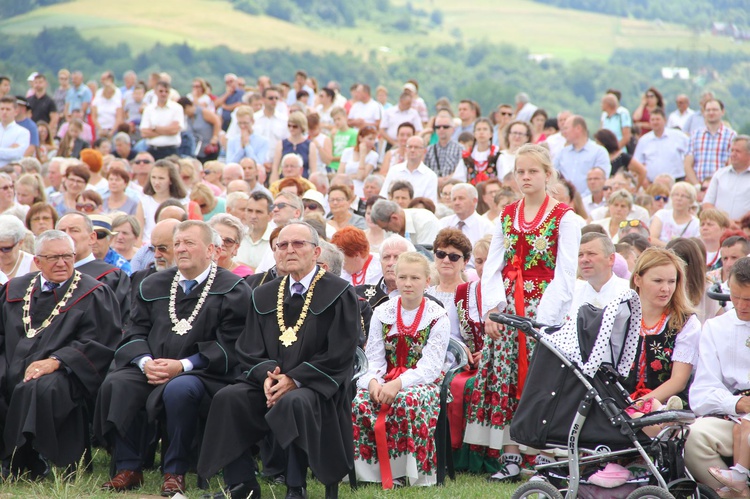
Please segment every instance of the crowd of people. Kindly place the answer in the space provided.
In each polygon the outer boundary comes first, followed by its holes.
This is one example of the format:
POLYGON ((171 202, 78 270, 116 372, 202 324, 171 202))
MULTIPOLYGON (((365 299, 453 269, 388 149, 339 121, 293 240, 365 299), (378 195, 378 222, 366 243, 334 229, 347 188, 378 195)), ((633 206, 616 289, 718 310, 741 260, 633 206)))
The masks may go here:
POLYGON ((447 347, 451 339, 467 351, 468 366, 451 381, 450 442, 459 469, 489 475, 492 481, 517 481, 526 466, 550 462, 555 456, 514 443, 508 430, 523 391, 535 343, 521 333, 488 320, 490 312, 508 312, 556 325, 575 318, 583 303, 602 308, 629 287, 639 295, 644 315, 636 360, 625 383, 641 413, 664 404, 728 418, 698 418, 687 444, 686 462, 693 475, 725 497, 749 497, 750 451, 738 441, 750 434, 749 361, 741 354, 750 342, 750 136, 737 134, 724 119, 724 104, 707 91, 694 111, 687 95, 675 96, 676 110, 668 113, 664 96, 652 86, 631 114, 614 88, 602 96, 600 117, 542 110, 523 92, 484 116, 476 101, 439 99, 431 112, 413 79, 405 82, 394 104, 383 87, 353 84, 348 99, 334 80, 324 87, 301 69, 290 83, 275 85, 264 75, 251 85, 232 73, 224 75, 224 90, 214 92, 204 78, 194 78, 190 92, 181 97, 167 74, 151 73, 146 84, 128 70, 119 88, 111 71, 86 85, 81 72, 62 69, 53 93, 44 74, 30 74, 27 89, 0 75, 0 297, 3 476, 43 478, 52 465, 73 469, 95 444, 111 452, 116 473, 102 487, 120 492, 141 486, 151 441, 163 439, 163 496, 184 492, 188 470, 209 478, 222 470, 230 498, 260 497, 255 462, 262 461, 262 474, 287 486, 287 498, 306 497, 308 467, 334 498, 338 482, 353 469, 358 480, 391 486, 436 484, 440 382, 454 360, 447 347), (369 365, 352 384, 356 346, 363 347, 369 365), (706 298, 711 286, 732 297, 726 304, 706 298), (735 455, 729 470, 720 457, 735 455))

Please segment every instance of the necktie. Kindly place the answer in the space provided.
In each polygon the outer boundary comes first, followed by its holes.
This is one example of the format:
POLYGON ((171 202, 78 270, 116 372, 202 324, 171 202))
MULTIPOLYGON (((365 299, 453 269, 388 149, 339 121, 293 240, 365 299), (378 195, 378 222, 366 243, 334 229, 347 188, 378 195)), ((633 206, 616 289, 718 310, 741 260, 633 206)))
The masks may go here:
POLYGON ((53 282, 49 281, 46 281, 43 287, 43 292, 51 292, 55 289, 59 287, 61 285, 58 283, 53 282))
POLYGON ((457 228, 463 232, 464 229, 466 225, 467 224, 463 221, 459 221, 457 225, 457 228))
POLYGON ((293 295, 302 295, 304 291, 304 285, 300 282, 293 282, 292 287, 293 295))
POLYGON ((197 280, 186 280, 184 281, 183 281, 185 293, 187 296, 197 284, 197 280))

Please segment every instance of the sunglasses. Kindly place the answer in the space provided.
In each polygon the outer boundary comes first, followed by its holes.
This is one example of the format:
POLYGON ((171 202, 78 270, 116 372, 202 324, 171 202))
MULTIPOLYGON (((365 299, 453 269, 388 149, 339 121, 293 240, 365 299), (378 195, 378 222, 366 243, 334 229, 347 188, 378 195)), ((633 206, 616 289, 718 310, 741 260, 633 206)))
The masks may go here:
POLYGON ((151 252, 155 252, 157 249, 160 253, 164 253, 168 251, 169 251, 169 247, 165 245, 151 245, 150 244, 149 249, 151 252))
POLYGON ((503 116, 513 116, 513 113, 511 112, 500 112, 500 115, 503 116))
POLYGON ((637 219, 632 219, 634 220, 628 220, 620 222, 619 226, 620 228, 624 228, 628 226, 633 227, 637 227, 642 225, 641 221, 637 219))
POLYGON ((5 191, 13 190, 14 188, 15 187, 11 184, 10 184, 0 187, 0 190, 5 191))
POLYGON ((650 98, 656 97, 656 95, 652 93, 646 94, 646 96, 650 98))
POLYGON ((706 192, 708 190, 708 186, 703 185, 700 187, 700 191, 702 192, 706 192))
POLYGON ((275 209, 282 210, 287 207, 292 205, 288 204, 290 203, 278 202, 280 203, 274 203, 270 208, 271 210, 275 209))
POLYGON ((233 246, 237 244, 237 241, 231 238, 222 238, 223 245, 228 247, 229 246, 233 246))
POLYGON ((84 203, 76 203, 75 208, 76 206, 76 210, 91 213, 89 212, 93 212, 97 208, 96 204, 84 203))
POLYGON ((451 125, 435 125, 434 129, 448 129, 452 127, 451 125))
POLYGON ((9 253, 16 247, 18 243, 17 243, 7 247, 0 247, 0 252, 5 253, 9 253))
POLYGON ((310 211, 314 211, 319 209, 321 207, 316 203, 306 203, 304 206, 305 210, 310 211))
POLYGON ((265 98, 268 100, 273 100, 271 101, 279 100, 279 97, 277 96, 269 96, 265 98))
POLYGON ((603 186, 602 190, 605 191, 609 191, 613 188, 610 186, 603 186))
POLYGON ((288 124, 288 128, 292 129, 296 129, 300 127, 299 126, 295 124, 288 124))
POLYGON ((661 201, 666 202, 669 200, 669 196, 657 195, 653 197, 655 201, 661 201))
POLYGON ((96 232, 97 240, 101 240, 106 238, 109 235, 105 232, 99 231, 94 231, 96 232))
POLYGON ((448 253, 442 250, 436 250, 435 255, 437 260, 442 260, 447 257, 451 262, 455 263, 462 259, 463 259, 463 255, 455 253, 448 253))
POLYGON ((132 162, 135 164, 151 164, 151 161, 147 159, 139 159, 141 160, 136 160, 132 162))

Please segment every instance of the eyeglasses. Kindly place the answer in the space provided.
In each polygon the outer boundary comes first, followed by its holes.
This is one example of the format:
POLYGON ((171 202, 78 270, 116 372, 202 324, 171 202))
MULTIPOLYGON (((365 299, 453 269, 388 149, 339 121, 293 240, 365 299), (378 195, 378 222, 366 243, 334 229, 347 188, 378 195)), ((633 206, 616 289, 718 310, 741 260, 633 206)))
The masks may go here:
POLYGON ((513 113, 511 112, 500 112, 500 115, 503 116, 513 116, 513 113))
POLYGON ((604 191, 609 191, 613 188, 610 186, 603 186, 602 189, 604 191))
POLYGON ((232 246, 237 244, 237 241, 231 238, 222 238, 223 245, 226 246, 232 246))
POLYGON ((151 164, 151 161, 147 159, 141 159, 139 160, 134 160, 133 163, 136 164, 151 164))
POLYGON ((435 125, 434 128, 437 129, 447 129, 452 128, 452 125, 435 125))
POLYGON ((628 220, 620 222, 619 226, 620 228, 624 228, 628 226, 633 227, 637 227, 643 225, 641 221, 637 219, 631 219, 633 220, 628 220))
POLYGON ((0 252, 8 254, 6 253, 8 253, 12 252, 14 248, 18 245, 18 242, 8 247, 0 247, 0 252))
POLYGON ((657 96, 656 95, 652 93, 648 93, 647 92, 646 97, 652 98, 657 96))
POLYGON ((37 258, 43 259, 50 264, 55 263, 59 260, 62 260, 66 262, 69 262, 74 260, 76 253, 65 253, 67 254, 49 255, 37 255, 36 254, 37 258))
POLYGON ((76 184, 82 184, 84 185, 88 182, 84 181, 86 180, 69 177, 67 177, 66 180, 68 182, 76 184))
POLYGON ((343 203, 348 201, 347 199, 343 198, 335 197, 337 198, 330 198, 329 196, 329 204, 334 204, 343 203))
POLYGON ((527 136, 527 133, 525 132, 510 132, 509 135, 516 136, 527 136))
POLYGON ((319 205, 316 203, 306 203, 304 206, 305 210, 310 211, 315 211, 319 209, 320 209, 320 205, 319 205))
POLYGON ((659 195, 655 195, 654 198, 655 201, 659 201, 668 202, 669 198, 668 196, 659 195))
POLYGON ((13 188, 15 187, 11 184, 10 184, 0 187, 0 190, 7 191, 15 189, 13 188))
POLYGON ((442 260, 448 257, 451 262, 455 263, 462 259, 463 259, 463 255, 455 253, 448 253, 442 250, 435 251, 435 256, 437 260, 442 260))
POLYGON ((77 209, 76 210, 85 212, 90 213, 96 210, 97 207, 96 204, 90 203, 76 203, 75 208, 77 209))
POLYGON ((205 175, 209 175, 213 173, 214 173, 213 170, 210 169, 206 169, 201 172, 205 175))
POLYGON ((267 96, 266 99, 272 101, 279 100, 280 97, 278 96, 267 96))
POLYGON ((288 241, 280 242, 276 243, 276 249, 282 251, 286 251, 290 244, 294 250, 299 250, 303 248, 305 244, 310 244, 316 246, 313 242, 309 241, 299 240, 295 240, 293 241, 288 241))
POLYGON ((282 210, 287 207, 292 206, 291 204, 282 202, 278 202, 280 203, 274 203, 270 208, 272 212, 275 209, 282 210))
POLYGON ((199 207, 202 209, 204 209, 208 207, 207 203, 199 203, 199 207))
POLYGON ((149 245, 149 249, 150 251, 155 253, 157 250, 161 253, 165 253, 165 252, 169 251, 169 247, 165 245, 149 245))
POLYGON ((449 192, 441 192, 440 195, 441 198, 450 198, 451 193, 449 192))
POLYGON ((94 231, 96 232, 97 240, 102 240, 109 236, 108 235, 106 232, 100 231, 94 231))
POLYGON ((32 222, 51 221, 53 220, 53 217, 49 216, 36 216, 31 218, 30 221, 32 222))

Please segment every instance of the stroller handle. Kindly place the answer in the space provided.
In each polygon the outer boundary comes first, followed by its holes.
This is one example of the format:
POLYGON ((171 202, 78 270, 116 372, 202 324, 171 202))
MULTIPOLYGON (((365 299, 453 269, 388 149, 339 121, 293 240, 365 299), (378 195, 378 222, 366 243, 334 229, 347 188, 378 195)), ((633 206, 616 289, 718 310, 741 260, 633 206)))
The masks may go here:
POLYGON ((707 296, 711 299, 716 301, 729 302, 731 299, 729 294, 714 291, 710 289, 706 291, 707 296))
POLYGON ((516 315, 503 313, 491 313, 489 316, 490 320, 511 327, 518 329, 527 334, 532 334, 530 335, 535 336, 540 332, 536 331, 549 326, 537 322, 532 319, 516 315))

